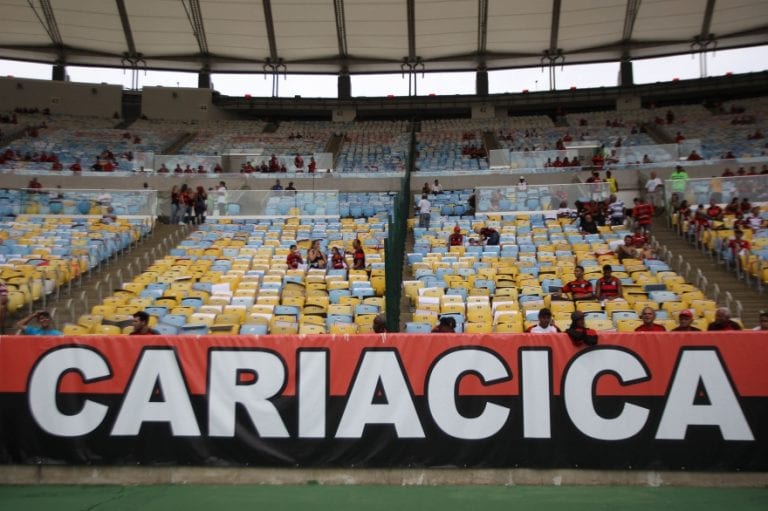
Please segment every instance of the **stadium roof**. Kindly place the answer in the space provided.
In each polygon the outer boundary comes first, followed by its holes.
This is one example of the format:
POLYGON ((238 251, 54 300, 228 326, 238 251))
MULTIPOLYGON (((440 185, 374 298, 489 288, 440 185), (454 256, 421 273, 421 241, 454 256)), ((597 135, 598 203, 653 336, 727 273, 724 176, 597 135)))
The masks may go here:
POLYGON ((345 69, 349 74, 399 72, 410 67, 418 71, 496 69, 537 66, 549 62, 569 64, 629 59, 768 44, 768 1, 760 0, 545 0, 541 2, 510 0, 27 0, 0 0, 0 58, 75 65, 181 70, 185 71, 238 72, 338 73, 345 69))

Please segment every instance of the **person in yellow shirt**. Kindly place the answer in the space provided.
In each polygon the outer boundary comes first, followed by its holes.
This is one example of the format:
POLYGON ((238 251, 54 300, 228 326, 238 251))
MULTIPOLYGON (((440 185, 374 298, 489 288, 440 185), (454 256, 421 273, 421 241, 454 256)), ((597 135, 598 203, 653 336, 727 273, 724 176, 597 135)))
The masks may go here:
POLYGON ((609 183, 610 189, 610 193, 615 195, 618 191, 617 181, 616 180, 612 175, 611 171, 607 171, 606 173, 605 182, 609 183))

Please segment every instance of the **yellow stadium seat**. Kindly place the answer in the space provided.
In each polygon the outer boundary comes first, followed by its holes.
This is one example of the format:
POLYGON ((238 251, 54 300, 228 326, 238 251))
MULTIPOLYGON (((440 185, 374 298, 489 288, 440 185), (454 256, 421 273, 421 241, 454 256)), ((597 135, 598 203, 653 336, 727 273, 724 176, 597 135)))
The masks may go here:
POLYGON ((523 326, 521 322, 509 323, 506 322, 502 323, 498 323, 495 328, 496 333, 523 333, 524 331, 523 326))
POLYGON ((95 335, 123 335, 123 329, 116 325, 106 325, 100 324, 98 325, 94 325, 91 330, 91 333, 95 335))
POLYGON ((88 335, 92 332, 91 328, 86 326, 67 323, 63 326, 62 333, 65 335, 88 335))
POLYGON ((642 324, 642 320, 628 319, 621 319, 616 322, 618 332, 633 332, 636 328, 642 324))
POLYGON ((357 334, 357 325, 353 323, 349 323, 335 322, 330 325, 330 334, 357 334))
POLYGON ((325 325, 310 323, 303 322, 299 327, 299 334, 325 334, 326 332, 325 325))
POLYGON ((476 322, 468 322, 464 324, 464 332, 469 334, 488 333, 493 333, 493 326, 489 319, 488 321, 476 322))

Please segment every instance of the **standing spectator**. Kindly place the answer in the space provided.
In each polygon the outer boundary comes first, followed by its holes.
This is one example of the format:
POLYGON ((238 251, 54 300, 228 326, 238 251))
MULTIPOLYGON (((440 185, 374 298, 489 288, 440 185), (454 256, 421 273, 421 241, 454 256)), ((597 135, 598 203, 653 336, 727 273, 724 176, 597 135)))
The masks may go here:
POLYGON ((636 204, 633 209, 632 214, 637 227, 644 231, 645 233, 649 233, 654 211, 653 205, 649 203, 642 197, 637 199, 636 204))
POLYGON ((183 222, 187 224, 193 222, 194 218, 193 212, 194 204, 194 194, 187 184, 182 184, 179 195, 180 199, 181 208, 183 209, 183 222))
POLYGON ((607 264, 603 266, 603 277, 597 280, 596 287, 596 292, 598 300, 613 300, 622 297, 622 285, 620 280, 616 277, 612 276, 612 269, 611 265, 607 264))
POLYGON ((365 254, 363 250, 361 241, 356 238, 353 242, 353 247, 354 251, 353 256, 353 264, 352 269, 357 270, 366 270, 365 254))
POLYGON ((527 328, 525 332, 532 333, 555 333, 560 332, 560 329, 556 326, 552 320, 552 314, 549 308, 543 308, 539 310, 538 317, 538 323, 527 328))
POLYGON ((218 186, 216 190, 216 206, 218 210, 218 215, 223 216, 226 214, 227 206, 227 189, 226 185, 224 181, 220 181, 218 186))
POLYGON ((175 225, 179 222, 179 218, 181 207, 180 194, 175 185, 171 189, 171 205, 170 224, 175 225))
POLYGON ((286 187, 286 191, 296 191, 296 189, 293 182, 289 182, 288 186, 286 187))
POLYGON ((294 160, 294 167, 295 167, 297 171, 303 171, 304 164, 304 160, 303 159, 299 153, 296 153, 294 160))
POLYGON ((730 309, 723 307, 716 309, 715 320, 711 323, 710 323, 707 329, 709 331, 719 331, 742 330, 740 325, 731 319, 730 309))
POLYGON ((33 177, 29 182, 27 186, 27 187, 30 191, 30 193, 38 193, 37 191, 43 188, 42 184, 38 181, 36 177, 33 177))
POLYGON ((659 204, 658 196, 662 190, 663 184, 662 180, 658 177, 655 171, 651 171, 649 179, 645 183, 646 198, 655 206, 659 204))
POLYGON ((609 185, 611 194, 616 194, 618 191, 618 187, 617 183, 616 178, 613 177, 611 171, 609 170, 610 171, 606 171, 606 175, 605 180, 609 185))
POLYGON ((729 251, 729 255, 725 260, 732 260, 738 269, 740 268, 741 256, 749 256, 749 252, 751 248, 750 241, 743 239, 743 231, 737 228, 734 232, 734 238, 729 240, 727 243, 727 250, 729 251))
POLYGON ((159 332, 149 327, 149 322, 150 316, 147 312, 143 311, 138 311, 133 314, 133 331, 128 335, 158 335, 159 332))
POLYGON ((673 191, 683 196, 686 188, 686 184, 689 177, 687 173, 681 165, 677 165, 674 172, 670 176, 669 178, 672 182, 671 186, 673 191))
POLYGON ((608 212, 610 221, 610 225, 615 226, 623 225, 625 216, 624 207, 623 201, 619 200, 616 195, 611 195, 609 199, 608 212))
POLYGON ((638 326, 635 330, 637 332, 666 332, 666 328, 664 326, 654 323, 656 318, 656 314, 655 310, 650 307, 645 307, 642 311, 641 316, 642 324, 638 326))
POLYGON ((417 204, 417 208, 419 215, 419 227, 429 229, 430 224, 431 210, 431 204, 427 197, 427 193, 423 193, 421 199, 417 204))
POLYGON ((64 334, 61 331, 53 327, 52 319, 50 313, 46 311, 36 311, 18 321, 16 325, 22 335, 45 336, 60 336, 64 334), (39 327, 29 326, 28 323, 33 319, 37 320, 39 327))
POLYGON ((439 318, 439 323, 432 329, 432 333, 455 333, 456 321, 454 317, 448 316, 443 316, 439 318))
POLYGON ((275 183, 271 188, 272 191, 282 191, 283 189, 279 179, 278 178, 275 182, 275 183))
POLYGON ((686 309, 679 312, 679 325, 670 331, 702 331, 698 328, 692 326, 693 314, 690 310, 686 309))
POLYGON ((287 267, 290 269, 298 269, 300 264, 303 264, 303 259, 298 249, 297 245, 293 244, 289 248, 289 253, 286 260, 287 267))
POLYGON ((205 213, 207 205, 207 194, 203 186, 198 186, 194 198, 194 213, 195 217, 194 219, 196 224, 200 225, 205 222, 205 213))

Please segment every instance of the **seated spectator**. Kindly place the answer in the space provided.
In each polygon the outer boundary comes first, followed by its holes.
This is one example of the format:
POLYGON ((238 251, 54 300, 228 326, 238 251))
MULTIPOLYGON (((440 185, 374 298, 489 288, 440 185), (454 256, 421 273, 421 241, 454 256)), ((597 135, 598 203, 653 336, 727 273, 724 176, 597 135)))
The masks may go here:
POLYGON ((439 182, 439 180, 435 179, 433 184, 431 188, 432 193, 436 195, 441 194, 443 193, 443 189, 439 182))
POLYGON ((150 316, 147 312, 143 311, 139 311, 133 314, 133 329, 129 335, 158 335, 159 332, 149 327, 150 316))
POLYGON ((555 333, 560 332, 560 329, 556 326, 552 320, 552 314, 549 308, 543 308, 539 310, 538 317, 538 323, 527 328, 525 332, 532 333, 555 333))
POLYGON ((654 309, 650 307, 646 307, 641 311, 641 316, 642 324, 638 326, 635 330, 637 332, 666 332, 666 328, 662 325, 654 323, 656 317, 656 313, 654 309))
POLYGON ((449 235, 448 242, 448 246, 462 246, 464 242, 464 237, 461 233, 461 229, 458 225, 453 228, 453 233, 449 235))
POLYGON ((162 163, 160 168, 159 168, 157 172, 160 173, 168 173, 170 172, 168 168, 166 167, 165 163, 162 163))
POLYGON ((676 134, 675 139, 675 143, 679 144, 681 142, 686 139, 685 138, 685 137, 679 130, 676 134))
POLYGON ((597 280, 596 287, 596 295, 599 300, 613 300, 622 297, 622 285, 620 280, 616 277, 612 276, 612 266, 607 264, 603 266, 603 277, 597 280))
POLYGON ((591 214, 586 214, 580 223, 580 232, 588 234, 596 234, 599 232, 597 223, 594 220, 591 214))
POLYGON ((16 325, 19 330, 21 335, 46 336, 60 336, 64 334, 61 331, 53 327, 52 319, 50 313, 47 311, 36 311, 19 320, 16 325), (38 322, 39 327, 29 326, 28 323, 34 319, 38 322))
POLYGON ((711 199, 709 207, 706 210, 706 215, 708 220, 713 221, 721 221, 723 218, 723 209, 719 206, 714 198, 711 199))
POLYGON ((303 264, 303 259, 296 244, 292 244, 289 248, 289 253, 286 260, 287 267, 290 269, 298 269, 299 265, 303 264))
POLYGON ((688 157, 687 158, 688 161, 697 161, 702 160, 702 157, 695 151, 697 150, 692 150, 688 157))
POLYGON ((386 320, 386 316, 383 314, 378 314, 373 318, 372 328, 374 333, 387 333, 386 320))
POLYGON ((623 260, 628 258, 632 259, 637 257, 637 250, 633 247, 632 235, 626 235, 624 239, 624 243, 616 248, 616 253, 618 258, 621 263, 623 260))
POLYGON ((106 210, 102 216, 101 220, 100 220, 102 224, 113 224, 117 221, 117 217, 114 212, 114 209, 109 205, 106 210))
POLYGON ((584 267, 578 264, 574 269, 574 273, 575 279, 565 284, 560 291, 552 294, 552 299, 557 300, 569 300, 577 301, 594 299, 594 294, 592 284, 588 281, 584 279, 584 267))
POLYGON ((752 210, 752 206, 747 197, 744 197, 741 202, 739 207, 739 211, 744 214, 748 213, 752 210))
POLYGON ((456 323, 455 318, 448 316, 443 316, 439 318, 439 323, 432 329, 432 333, 455 333, 456 323))
POLYGON ((353 247, 354 251, 353 256, 353 263, 352 270, 365 270, 366 268, 365 252, 363 251, 362 244, 360 240, 356 238, 353 242, 353 247))
POLYGON ((332 247, 331 261, 331 265, 333 269, 345 269, 349 267, 343 255, 337 246, 332 247))
POLYGON ((313 240, 310 248, 307 253, 307 261, 309 268, 325 269, 327 265, 327 260, 325 254, 321 251, 320 246, 320 239, 315 239, 317 240, 313 240))
POLYGON ((730 309, 723 307, 716 309, 715 319, 712 323, 711 322, 706 330, 710 331, 742 330, 740 325, 731 319, 730 309))
POLYGON ((754 328, 753 329, 753 330, 762 331, 768 331, 768 312, 764 311, 762 311, 759 315, 759 325, 754 328))
POLYGON ((721 176, 722 177, 733 177, 735 174, 729 169, 731 168, 725 168, 721 176))
POLYGON ((693 314, 690 310, 686 309, 679 312, 679 325, 670 331, 674 332, 679 331, 702 331, 698 328, 692 326, 693 314))
POLYGON ((429 194, 431 193, 431 188, 428 182, 425 182, 421 190, 422 195, 429 194))
POLYGON ((740 211, 740 206, 737 197, 734 197, 731 202, 726 205, 724 212, 725 215, 737 215, 740 211))
POLYGON ((579 311, 576 311, 571 314, 571 324, 566 332, 574 345, 579 346, 585 345, 592 346, 596 345, 598 341, 598 336, 596 331, 586 328, 585 321, 585 316, 583 312, 579 311))

